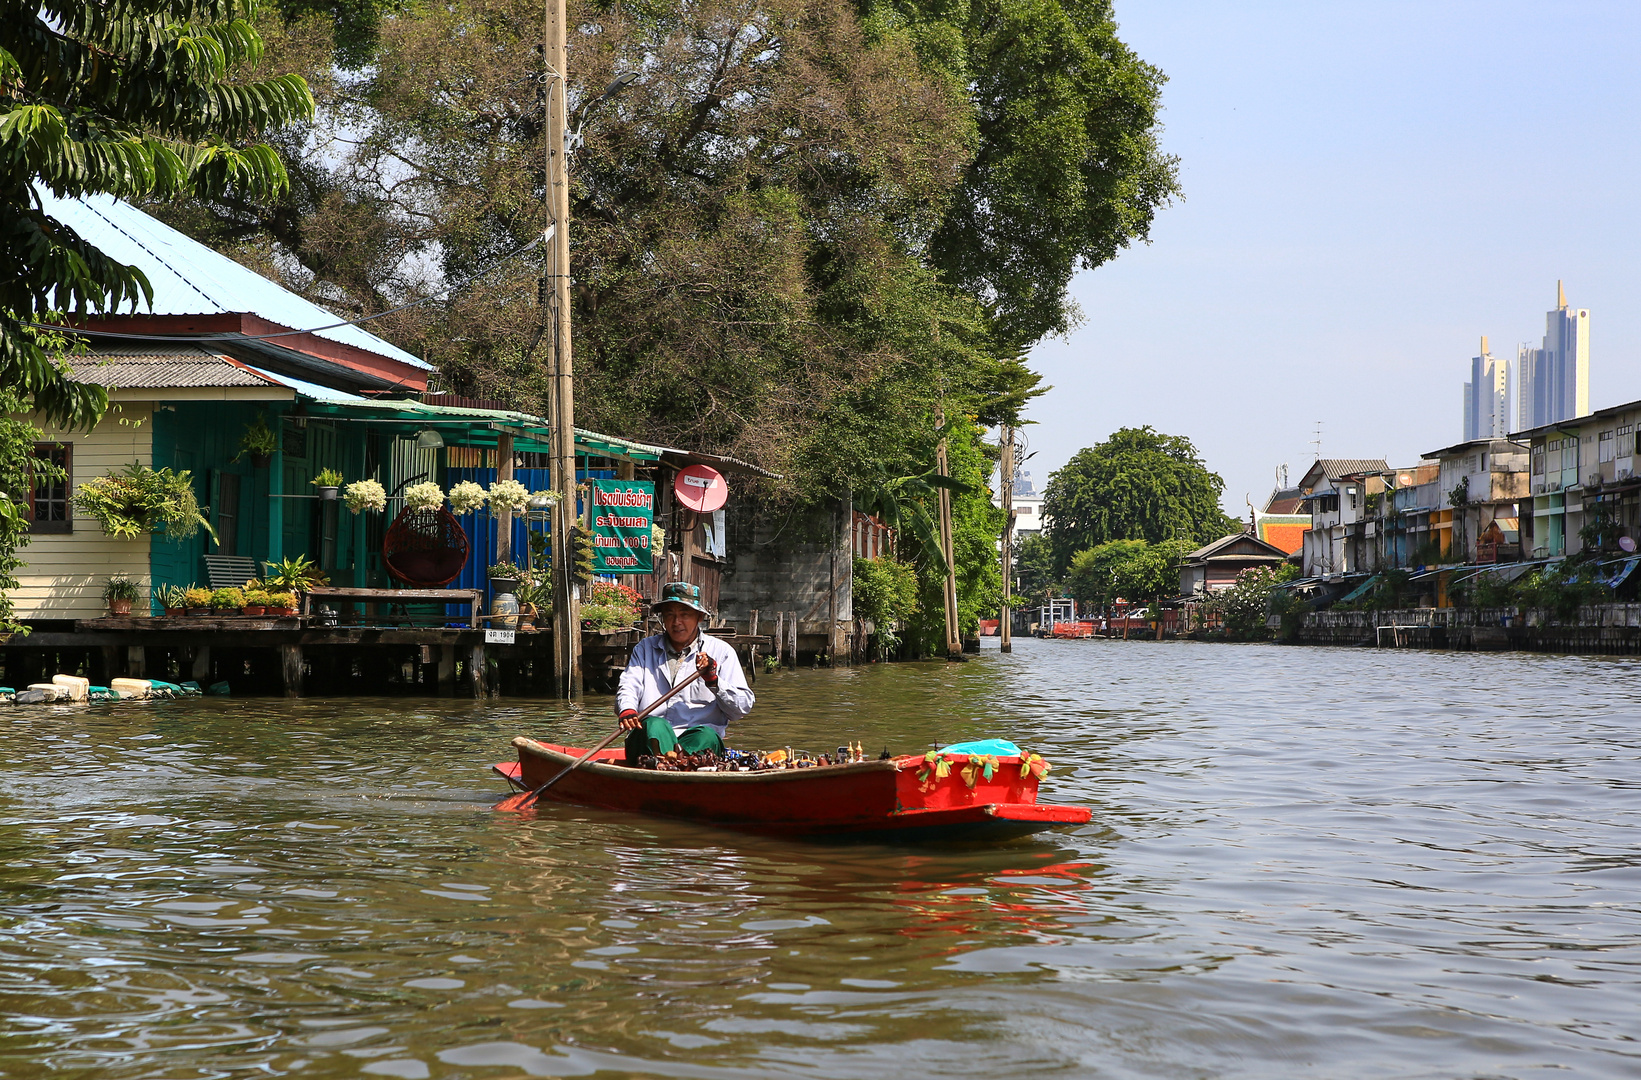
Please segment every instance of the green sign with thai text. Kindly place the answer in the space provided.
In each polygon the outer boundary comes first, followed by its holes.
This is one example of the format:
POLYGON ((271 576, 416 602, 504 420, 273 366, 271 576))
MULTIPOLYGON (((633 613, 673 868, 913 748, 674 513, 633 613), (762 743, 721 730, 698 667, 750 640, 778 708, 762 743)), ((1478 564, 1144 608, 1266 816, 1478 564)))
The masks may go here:
POLYGON ((651 547, 654 506, 654 484, 648 481, 600 479, 591 479, 592 514, 593 572, 601 574, 651 574, 654 565, 651 547))

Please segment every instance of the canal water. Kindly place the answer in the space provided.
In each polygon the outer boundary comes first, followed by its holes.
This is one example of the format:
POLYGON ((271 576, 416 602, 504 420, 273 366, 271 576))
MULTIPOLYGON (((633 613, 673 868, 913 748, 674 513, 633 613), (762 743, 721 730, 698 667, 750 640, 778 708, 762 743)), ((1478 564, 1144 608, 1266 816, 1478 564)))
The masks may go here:
POLYGON ((1641 1073, 1641 667, 1635 660, 1214 645, 1026 640, 963 665, 906 665, 768 675, 732 745, 828 749, 853 738, 902 753, 973 736, 1007 736, 1053 761, 1044 799, 1093 806, 1090 826, 984 850, 804 845, 555 806, 527 819, 488 812, 502 785, 486 774, 516 733, 587 743, 608 730, 610 703, 206 700, 6 712, 0 790, 0 1076, 160 1080, 218 1077, 798 1077, 1633 1077, 1641 1073))

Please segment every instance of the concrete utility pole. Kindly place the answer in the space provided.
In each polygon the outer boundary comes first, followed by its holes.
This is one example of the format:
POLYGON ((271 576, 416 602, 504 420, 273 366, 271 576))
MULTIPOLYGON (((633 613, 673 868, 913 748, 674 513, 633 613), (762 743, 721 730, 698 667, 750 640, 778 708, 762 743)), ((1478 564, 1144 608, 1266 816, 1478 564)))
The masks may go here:
POLYGON ((554 611, 553 620, 555 664, 560 692, 568 698, 581 693, 581 643, 573 573, 572 528, 576 520, 576 470, 571 333, 569 216, 569 188, 566 157, 567 29, 566 0, 546 0, 544 46, 547 100, 546 194, 550 235, 547 260, 554 349, 551 377, 551 483, 562 496, 551 512, 554 611))
POLYGON ((1012 491, 1014 484, 1014 427, 1006 424, 1002 430, 1000 462, 1000 485, 1005 522, 1002 537, 1001 564, 1002 589, 1000 626, 1001 652, 1012 652, 1011 628, 1012 572, 1012 544, 1016 519, 1012 503, 1012 491))
MULTIPOLYGON (((955 562, 953 546, 953 527, 950 491, 945 487, 939 487, 938 494, 939 539, 946 564, 946 574, 944 588, 945 614, 945 642, 948 659, 963 659, 958 626, 958 613, 955 578, 955 562)), ((946 439, 942 437, 937 450, 937 472, 941 478, 950 478, 946 439)), ((942 428, 945 424, 945 414, 943 408, 938 422, 942 428)))

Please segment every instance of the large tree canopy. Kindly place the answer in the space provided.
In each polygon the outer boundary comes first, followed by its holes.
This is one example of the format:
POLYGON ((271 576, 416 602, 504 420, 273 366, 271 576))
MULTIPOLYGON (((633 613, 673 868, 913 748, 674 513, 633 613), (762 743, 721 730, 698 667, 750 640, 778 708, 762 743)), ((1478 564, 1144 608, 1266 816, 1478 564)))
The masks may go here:
POLYGON ((947 279, 994 305, 1003 334, 1023 344, 1071 329, 1079 316, 1066 291, 1076 269, 1101 266, 1134 241, 1147 239, 1153 215, 1177 192, 1177 160, 1158 148, 1161 71, 1139 59, 1119 38, 1110 0, 863 0, 863 8, 887 23, 907 25, 927 63, 948 73, 965 94, 974 130, 973 152, 930 245, 930 255, 947 279))
MULTIPOLYGON (((944 401, 984 423, 1019 413, 1037 381, 1018 356, 1022 345, 1069 324, 1064 285, 1077 265, 1095 265, 1138 237, 1174 188, 1173 163, 1155 150, 1158 75, 1118 42, 1106 2, 1021 0, 956 7, 821 0, 711 0, 665 5, 572 1, 569 105, 578 135, 572 161, 577 403, 585 422, 613 433, 667 439, 741 456, 787 476, 787 493, 837 491, 887 468, 900 476, 928 467, 916 456, 944 401)), ((282 0, 290 21, 278 60, 307 73, 320 98, 320 119, 288 144, 299 157, 289 195, 275 202, 237 195, 203 202, 169 219, 316 300, 348 313, 374 313, 450 280, 493 267, 478 286, 375 324, 383 334, 434 361, 454 387, 539 405, 541 347, 535 261, 504 257, 543 228, 541 10, 537 0, 455 0, 425 7, 371 0, 282 0)))
POLYGON ((271 200, 286 181, 282 164, 270 147, 253 141, 265 127, 311 117, 314 103, 303 80, 291 74, 256 81, 248 76, 262 55, 262 40, 247 18, 254 13, 250 0, 0 0, 0 490, 0 623, 11 611, 4 597, 27 522, 21 508, 28 482, 33 428, 12 415, 35 411, 66 426, 94 424, 108 405, 104 388, 67 381, 46 339, 29 326, 59 313, 82 315, 144 302, 152 293, 141 271, 112 260, 43 210, 38 191, 74 196, 107 192, 124 198, 219 197, 232 190, 271 200))
POLYGON ((1189 439, 1162 434, 1147 426, 1120 429, 1104 442, 1081 451, 1051 477, 1045 490, 1043 511, 1054 554, 1056 570, 1064 571, 1077 553, 1116 540, 1180 540, 1199 545, 1226 534, 1237 526, 1218 506, 1224 480, 1207 469, 1189 439))
MULTIPOLYGON (((923 471, 922 451, 943 402, 986 423, 1019 412, 1037 379, 998 339, 986 308, 920 259, 968 159, 972 122, 947 76, 924 68, 904 31, 867 26, 843 0, 706 0, 686 5, 622 7, 572 4, 571 115, 580 132, 572 164, 574 325, 579 419, 602 430, 722 451, 782 473, 787 494, 826 494, 867 479, 883 461, 899 474, 923 471), (622 76, 634 76, 617 96, 600 98, 622 76)), ((538 260, 505 258, 542 229, 542 95, 548 92, 534 45, 542 25, 537 0, 460 0, 385 15, 370 68, 355 73, 336 69, 328 16, 293 23, 282 60, 310 73, 320 94, 320 121, 290 148, 301 155, 289 196, 273 202, 232 193, 167 216, 310 297, 350 312, 378 312, 437 283, 493 268, 475 287, 376 324, 387 336, 435 361, 451 386, 541 407, 542 315, 537 303, 538 260)))
POLYGON ((1104 606, 1121 599, 1131 603, 1146 603, 1163 597, 1177 595, 1179 591, 1179 560, 1198 546, 1193 540, 1172 539, 1153 544, 1142 540, 1112 540, 1079 552, 1072 558, 1066 578, 1066 589, 1082 604, 1104 606))
MULTIPOLYGON (((285 0, 275 62, 306 73, 320 101, 316 123, 286 136, 293 184, 279 200, 234 190, 164 214, 175 224, 339 313, 374 314, 480 273, 476 284, 374 323, 377 332, 436 363, 449 387, 540 411, 544 405, 540 260, 513 255, 545 228, 543 115, 548 94, 565 93, 571 119, 573 323, 578 420, 601 431, 732 454, 779 474, 770 495, 797 504, 929 471, 942 417, 952 421, 952 460, 978 479, 954 499, 965 623, 996 595, 995 532, 976 427, 1015 419, 1039 388, 1022 349, 1074 322, 1065 287, 1076 267, 1097 265, 1139 238, 1175 188, 1174 163, 1156 150, 1159 74, 1121 45, 1106 0, 694 0, 678 3, 571 0, 568 86, 542 70, 540 0, 285 0)), ((929 587, 936 561, 903 544, 929 587)))

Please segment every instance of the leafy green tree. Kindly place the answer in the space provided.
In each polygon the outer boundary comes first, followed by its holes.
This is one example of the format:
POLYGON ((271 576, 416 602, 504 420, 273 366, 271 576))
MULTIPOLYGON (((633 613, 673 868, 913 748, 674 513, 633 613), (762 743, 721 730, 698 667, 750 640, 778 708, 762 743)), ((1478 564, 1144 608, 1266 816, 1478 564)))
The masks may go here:
MULTIPOLYGON (((944 281, 923 255, 970 154, 968 110, 945 73, 925 67, 906 30, 867 26, 845 0, 705 0, 698 4, 637 8, 573 2, 569 97, 578 138, 571 169, 578 419, 603 430, 724 452, 779 473, 774 494, 786 500, 830 495, 926 467, 917 454, 943 401, 986 422, 1020 411, 1038 382, 980 299, 944 281), (624 75, 631 80, 610 99, 601 95, 624 75)), ((538 258, 505 258, 543 227, 541 9, 538 0, 456 0, 384 11, 369 66, 339 69, 332 15, 300 17, 279 38, 280 59, 310 73, 321 107, 312 128, 288 137, 299 158, 288 195, 274 201, 239 198, 200 200, 161 216, 318 302, 362 313, 379 312, 449 280, 489 271, 468 289, 375 323, 380 333, 437 363, 449 386, 539 410, 545 402, 538 258)))
POLYGON ((1051 544, 1047 536, 1039 532, 1016 537, 1012 564, 1016 579, 1016 608, 1041 608, 1051 597, 1060 595, 1060 587, 1053 569, 1051 544))
MULTIPOLYGON (((14 461, 16 448, 32 440, 32 429, 9 415, 34 411, 53 423, 71 427, 94 425, 108 405, 103 388, 69 381, 48 340, 33 327, 61 311, 82 317, 151 299, 151 287, 140 271, 109 258, 43 210, 37 191, 72 197, 103 192, 123 198, 217 197, 236 192, 275 197, 286 182, 283 165, 269 146, 253 141, 264 128, 310 117, 314 103, 302 79, 291 74, 253 81, 248 74, 262 56, 262 40, 247 18, 255 9, 245 0, 0 0, 0 383, 8 395, 0 414, 0 480, 8 497, 0 514, 0 594, 14 587, 15 549, 26 540, 27 462, 14 461)), ((0 619, 9 618, 10 605, 0 600, 0 619)))
MULTIPOLYGON (((1040 388, 1021 351, 1038 337, 1076 321, 1065 287, 1076 267, 1101 263, 1146 234, 1153 214, 1175 191, 1174 162, 1156 149, 1158 74, 1122 45, 1104 0, 939 5, 923 0, 709 0, 674 6, 572 0, 568 87, 545 75, 535 46, 542 26, 539 0, 464 0, 398 5, 389 0, 282 0, 288 20, 276 60, 307 72, 321 103, 315 123, 282 142, 300 157, 283 198, 208 197, 166 214, 171 222, 322 304, 371 314, 483 271, 470 288, 374 323, 382 335, 436 363, 449 387, 539 411, 545 403, 539 261, 508 256, 543 230, 544 93, 564 93, 572 111, 573 319, 578 419, 604 431, 738 456, 779 475, 756 494, 791 507, 928 471, 936 415, 966 416, 983 425, 1017 417, 1040 388), (369 63, 338 35, 343 9, 367 11, 369 63)), ((959 566, 967 625, 976 596, 997 592, 994 511, 959 494, 959 566)), ((926 541, 913 539, 920 576, 933 573, 926 541)))
MULTIPOLYGON (((722 451, 781 473, 783 496, 861 485, 884 460, 901 476, 911 471, 908 419, 934 413, 942 395, 1017 412, 1037 389, 1018 349, 1074 319, 1064 288, 1076 267, 1104 261, 1138 238, 1174 189, 1174 163, 1156 149, 1158 74, 1118 41, 1108 2, 938 4, 834 0, 709 0, 684 6, 613 5, 592 0, 571 4, 570 102, 580 141, 572 163, 578 400, 586 422, 604 430, 722 451)), ((281 44, 320 89, 321 108, 288 196, 277 203, 211 200, 169 218, 317 300, 360 312, 382 311, 430 286, 415 270, 435 265, 440 281, 494 267, 473 289, 376 324, 388 338, 435 361, 452 386, 538 408, 542 395, 535 262, 496 263, 542 228, 540 6, 532 0, 455 0, 437 5, 395 5, 385 0, 282 0, 287 13, 320 12, 291 22, 281 44), (370 63, 338 67, 337 10, 368 7, 374 36, 370 63)))
POLYGON ((908 30, 927 65, 946 74, 968 103, 974 150, 931 244, 931 257, 946 279, 995 304, 1003 337, 1026 343, 1070 329, 1080 317, 1066 290, 1076 269, 1101 266, 1134 241, 1146 241, 1155 212, 1178 192, 1177 161, 1158 147, 1161 71, 1141 60, 1119 38, 1110 0, 860 0, 872 25, 908 30))
POLYGON ((874 559, 856 558, 853 563, 852 602, 855 618, 872 621, 874 652, 878 660, 888 660, 898 653, 902 642, 900 632, 918 606, 919 586, 917 570, 890 555, 874 559))
POLYGON ((1145 603, 1179 593, 1178 567, 1179 559, 1197 546, 1191 541, 1173 539, 1154 544, 1141 540, 1114 540, 1080 552, 1072 560, 1066 578, 1067 590, 1082 604, 1106 606, 1120 598, 1134 604, 1145 603))
POLYGON ((1195 548, 1239 527, 1218 506, 1224 483, 1219 475, 1208 470, 1189 439, 1160 433, 1147 426, 1120 429, 1104 442, 1081 451, 1051 476, 1044 494, 1044 514, 1057 570, 1067 569, 1076 553, 1114 540, 1187 541, 1195 548))
MULTIPOLYGON (((1286 564, 1274 570, 1268 567, 1254 567, 1241 572, 1231 587, 1214 593, 1205 603, 1222 617, 1227 636, 1244 640, 1266 640, 1272 635, 1266 624, 1267 616, 1272 613, 1276 587, 1298 576, 1299 568, 1286 564)), ((1274 613, 1289 618, 1306 605, 1299 601, 1295 604, 1283 603, 1274 613)))

